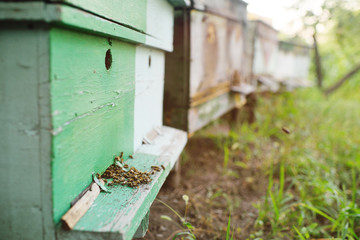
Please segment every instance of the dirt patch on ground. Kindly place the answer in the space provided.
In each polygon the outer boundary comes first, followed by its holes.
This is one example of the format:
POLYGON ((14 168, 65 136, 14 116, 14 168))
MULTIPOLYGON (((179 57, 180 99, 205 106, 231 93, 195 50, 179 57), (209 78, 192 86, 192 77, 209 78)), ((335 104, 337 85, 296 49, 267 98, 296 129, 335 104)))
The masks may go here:
MULTIPOLYGON (((231 160, 226 170, 224 167, 224 150, 209 137, 195 136, 188 141, 183 160, 184 162, 181 167, 181 184, 176 188, 163 187, 156 198, 166 203, 183 217, 185 213, 185 203, 182 197, 185 194, 189 196, 189 202, 186 221, 190 222, 195 227, 194 232, 198 239, 225 239, 227 225, 230 212, 231 214, 231 228, 234 229, 234 239, 246 239, 254 230, 254 224, 259 212, 253 205, 259 203, 266 192, 267 182, 266 178, 260 169, 260 164, 255 160, 251 163, 246 163, 247 167, 235 165, 231 160)), ((179 218, 167 207, 158 201, 155 201, 150 210, 150 223, 148 232, 144 239, 150 240, 159 239, 170 239, 182 229, 174 223, 161 218, 162 215, 166 215, 172 218, 176 222, 180 224, 179 218)), ((236 154, 237 162, 241 161, 241 152, 236 154)))

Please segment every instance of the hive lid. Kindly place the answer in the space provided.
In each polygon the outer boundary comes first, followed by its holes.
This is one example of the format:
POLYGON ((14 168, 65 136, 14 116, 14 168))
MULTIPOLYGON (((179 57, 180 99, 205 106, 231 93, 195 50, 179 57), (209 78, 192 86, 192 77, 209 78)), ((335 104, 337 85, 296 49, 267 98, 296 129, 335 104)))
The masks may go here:
POLYGON ((44 22, 52 26, 66 27, 88 32, 92 34, 101 35, 108 37, 116 38, 130 42, 142 44, 167 51, 173 51, 173 7, 167 0, 157 0, 150 4, 149 1, 137 0, 130 1, 110 0, 105 4, 101 1, 96 0, 92 1, 78 0, 50 1, 42 1, 23 2, 0 2, 0 22, 8 21, 17 22, 44 22))

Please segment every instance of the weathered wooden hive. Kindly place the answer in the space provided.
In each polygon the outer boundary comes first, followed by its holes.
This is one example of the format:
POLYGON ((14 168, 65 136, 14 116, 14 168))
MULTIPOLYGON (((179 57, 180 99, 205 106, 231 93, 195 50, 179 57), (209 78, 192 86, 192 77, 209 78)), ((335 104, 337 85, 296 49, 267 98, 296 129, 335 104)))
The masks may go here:
POLYGON ((242 95, 231 91, 233 86, 239 86, 245 81, 244 62, 244 49, 246 25, 246 3, 240 0, 207 0, 203 1, 193 0, 192 5, 175 11, 174 42, 174 51, 166 55, 164 110, 164 120, 165 124, 184 130, 191 134, 232 109, 243 105, 245 101, 242 95))
POLYGON ((260 91, 270 91, 275 92, 279 90, 280 85, 276 80, 275 76, 278 66, 277 58, 278 56, 278 32, 273 27, 266 23, 262 21, 258 20, 248 21, 247 43, 246 52, 247 59, 246 66, 247 77, 250 79, 248 81, 260 91))
POLYGON ((1 239, 131 239, 138 228, 137 237, 144 234, 150 206, 171 169, 185 146, 187 139, 186 132, 163 126, 163 98, 165 63, 165 51, 173 50, 173 4, 185 5, 186 1, 138 0, 85 1, 81 0, 45 1, 0 2, 0 61, 1 65, 0 84, 0 178, 2 183, 0 227, 1 239), (121 152, 127 157, 134 153, 134 159, 125 160, 129 165, 143 171, 150 169, 151 165, 164 165, 166 169, 154 175, 151 183, 136 189, 125 186, 114 187, 112 194, 101 193, 89 210, 72 231, 64 231, 59 226, 60 218, 69 208, 71 202, 92 182, 92 173, 102 173, 113 162, 114 156, 121 152))
POLYGON ((277 66, 275 74, 275 78, 281 83, 289 90, 293 89, 297 87, 303 87, 310 86, 309 80, 307 80, 310 63, 310 55, 311 47, 304 45, 298 44, 288 41, 279 41, 279 47, 277 61, 277 66))

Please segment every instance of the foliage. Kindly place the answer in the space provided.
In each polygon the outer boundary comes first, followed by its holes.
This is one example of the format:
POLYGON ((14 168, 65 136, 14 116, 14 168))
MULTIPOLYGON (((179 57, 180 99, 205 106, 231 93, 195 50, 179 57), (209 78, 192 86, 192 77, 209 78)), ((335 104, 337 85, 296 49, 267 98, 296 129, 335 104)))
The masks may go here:
MULTIPOLYGON (((257 219, 253 226, 252 233, 247 236, 250 240, 271 239, 359 239, 360 233, 360 150, 360 103, 358 93, 354 91, 347 91, 347 87, 339 89, 337 93, 327 98, 318 89, 301 89, 293 92, 259 97, 256 112, 256 120, 253 124, 243 123, 234 124, 228 134, 216 135, 205 135, 213 139, 222 155, 219 164, 222 168, 222 180, 226 177, 247 181, 247 176, 243 173, 256 169, 257 175, 268 179, 267 189, 263 191, 263 197, 253 204, 258 210, 257 219), (253 168, 254 163, 260 163, 259 167, 253 168), (337 96, 346 96, 341 99, 337 96)), ((230 220, 232 225, 239 226, 239 216, 237 200, 233 195, 218 186, 208 186, 206 201, 200 203, 218 208, 226 206, 226 211, 232 214, 228 218, 226 232, 220 239, 239 239, 241 229, 231 230, 230 220)), ((193 233, 197 234, 200 228, 188 228, 183 223, 185 218, 177 214, 180 221, 178 233, 189 234, 193 233)), ((226 223, 223 218, 223 225, 215 224, 209 219, 208 224, 214 224, 212 230, 220 231, 226 223)), ((195 218, 198 222, 202 218, 195 218)))
MULTIPOLYGON (((301 0, 293 7, 303 14, 304 29, 303 32, 312 34, 316 33, 316 37, 318 40, 318 46, 320 50, 322 75, 325 86, 331 86, 338 81, 355 67, 360 64, 360 45, 356 43, 360 37, 360 28, 356 25, 360 20, 360 3, 356 1, 342 0, 325 0, 321 1, 305 0, 301 0), (312 2, 316 2, 320 3, 318 9, 310 8, 312 2)), ((358 74, 348 80, 344 86, 348 92, 360 87, 360 74, 358 74)), ((317 77, 315 71, 315 61, 311 68, 311 75, 315 81, 317 77)), ((346 97, 347 95, 336 94, 340 97, 346 97)))
POLYGON ((194 229, 193 225, 189 222, 187 220, 187 214, 189 201, 189 197, 187 195, 183 195, 183 199, 185 203, 185 212, 183 217, 176 211, 170 206, 164 202, 158 199, 155 199, 164 205, 169 209, 177 216, 179 221, 180 221, 180 224, 167 215, 162 215, 161 218, 163 219, 171 222, 178 226, 180 230, 176 231, 173 235, 173 240, 177 239, 179 237, 183 237, 180 239, 192 240, 196 240, 196 237, 193 231, 194 229), (187 236, 184 239, 183 236, 187 236))
POLYGON ((309 89, 261 99, 257 110, 257 122, 251 125, 245 123, 238 126, 237 133, 238 139, 234 139, 245 154, 246 158, 260 158, 263 163, 263 170, 268 176, 268 190, 262 202, 255 206, 260 210, 256 225, 257 230, 264 230, 264 239, 305 239, 325 237, 337 237, 341 239, 359 239, 360 229, 360 192, 358 188, 360 184, 359 172, 360 168, 360 105, 358 101, 333 97, 326 99, 314 89, 309 89), (280 130, 285 126, 292 132, 288 135, 280 130))

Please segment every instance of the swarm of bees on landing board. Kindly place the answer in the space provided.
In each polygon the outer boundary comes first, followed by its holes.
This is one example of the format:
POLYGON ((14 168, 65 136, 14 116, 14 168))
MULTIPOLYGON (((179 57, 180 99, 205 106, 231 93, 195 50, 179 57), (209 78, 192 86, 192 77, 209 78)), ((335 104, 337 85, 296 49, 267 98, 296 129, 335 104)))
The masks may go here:
MULTIPOLYGON (((114 158, 114 164, 109 167, 101 176, 105 183, 106 183, 110 186, 117 184, 125 185, 133 188, 137 188, 141 185, 147 184, 152 182, 151 175, 155 174, 155 171, 160 172, 162 168, 164 170, 166 169, 162 164, 161 167, 155 166, 151 166, 151 171, 143 171, 145 172, 140 171, 134 167, 131 167, 128 171, 127 169, 129 168, 128 164, 124 164, 123 156, 123 152, 121 152, 120 155, 114 158), (113 179, 111 181, 106 179, 113 179)), ((129 158, 134 159, 134 157, 130 154, 129 158)))

